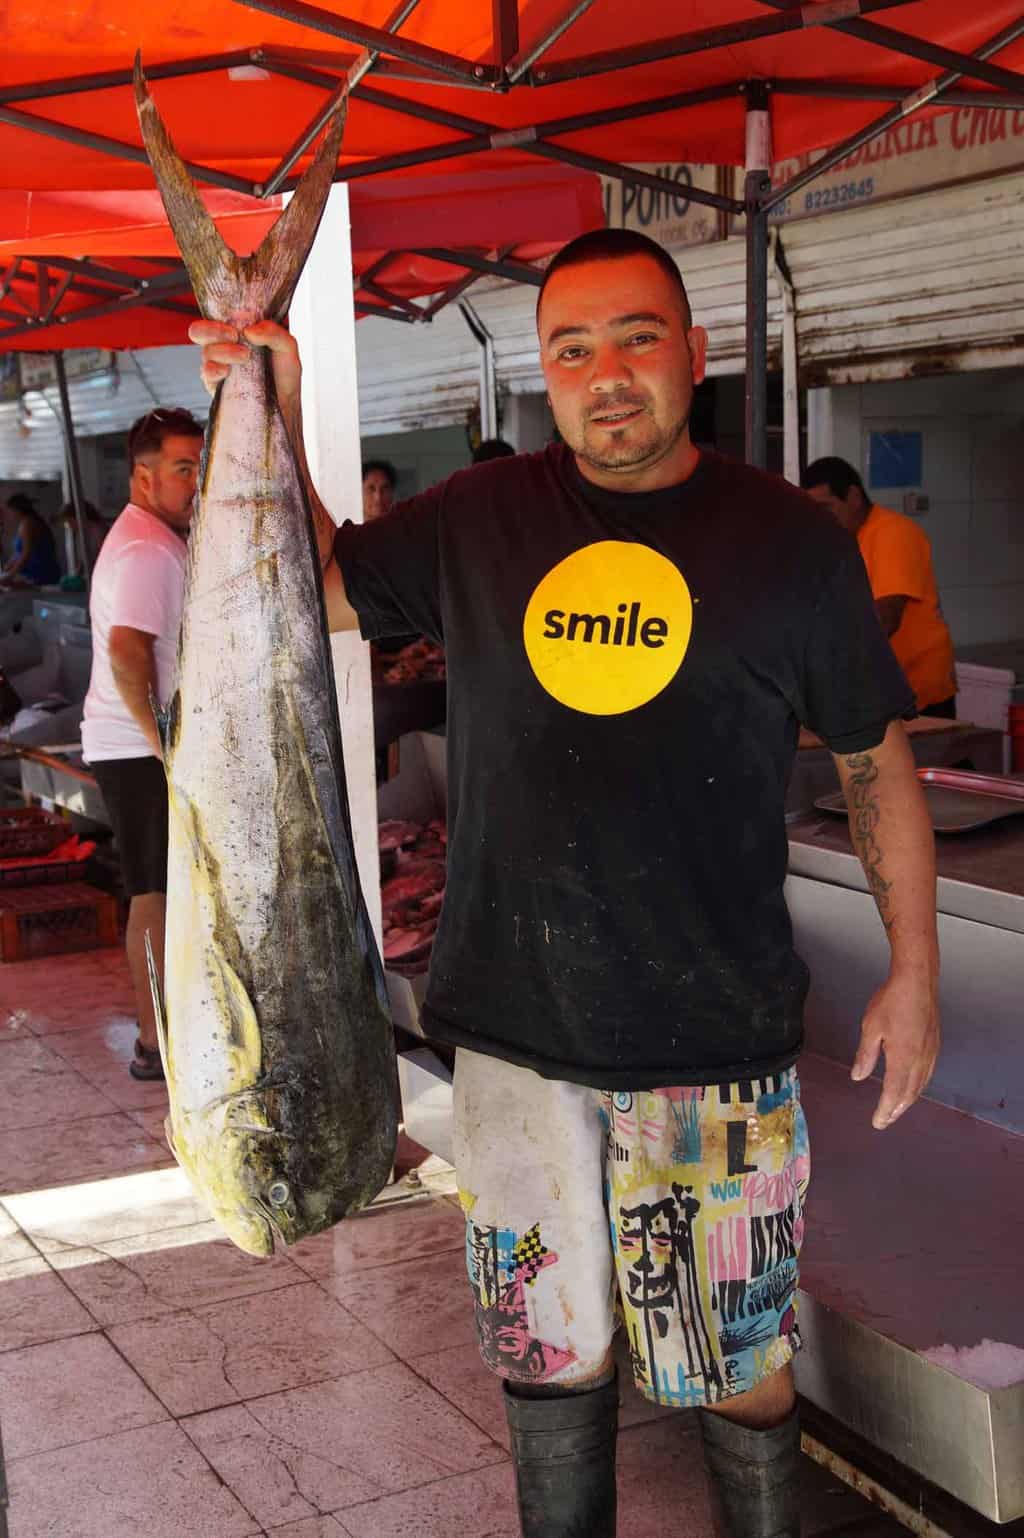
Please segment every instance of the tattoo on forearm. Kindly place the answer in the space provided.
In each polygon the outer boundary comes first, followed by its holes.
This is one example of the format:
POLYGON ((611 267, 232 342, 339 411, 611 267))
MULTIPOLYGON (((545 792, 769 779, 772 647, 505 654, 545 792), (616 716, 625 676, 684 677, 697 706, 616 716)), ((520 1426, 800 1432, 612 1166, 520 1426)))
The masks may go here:
POLYGON ((883 924, 888 932, 893 924, 891 883, 883 878, 881 868, 884 856, 877 837, 880 814, 876 783, 879 773, 871 753, 860 753, 846 757, 846 764, 851 773, 847 794, 851 831, 856 851, 864 869, 869 888, 876 902, 883 924))

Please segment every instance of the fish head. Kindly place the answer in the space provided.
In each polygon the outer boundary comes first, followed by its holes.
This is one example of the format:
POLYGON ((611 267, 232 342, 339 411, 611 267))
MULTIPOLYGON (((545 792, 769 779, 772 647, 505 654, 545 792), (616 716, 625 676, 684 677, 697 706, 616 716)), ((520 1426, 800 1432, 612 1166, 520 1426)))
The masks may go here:
POLYGON ((303 1220, 303 1205, 290 1170, 290 1140, 276 1128, 259 1095, 227 1097, 196 1112, 172 1116, 172 1146, 193 1187, 226 1235, 243 1251, 258 1256, 270 1256, 281 1246, 294 1243, 308 1232, 303 1220))

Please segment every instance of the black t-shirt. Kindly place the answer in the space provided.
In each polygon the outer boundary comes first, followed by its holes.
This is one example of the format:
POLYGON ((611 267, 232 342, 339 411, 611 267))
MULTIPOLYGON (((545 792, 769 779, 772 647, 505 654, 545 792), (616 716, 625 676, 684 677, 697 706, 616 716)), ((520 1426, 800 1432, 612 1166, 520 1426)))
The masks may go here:
POLYGON ((891 719, 913 713, 913 697, 879 625, 857 542, 787 482, 708 452, 685 483, 644 495, 604 491, 583 479, 570 452, 560 446, 464 470, 369 525, 342 527, 336 547, 348 594, 368 640, 414 629, 445 643, 448 669, 449 862, 446 898, 435 943, 424 1013, 432 1037, 525 1065, 549 1077, 620 1089, 732 1080, 779 1071, 799 1053, 808 972, 795 953, 782 887, 788 862, 783 801, 801 722, 841 753, 877 747, 891 719))

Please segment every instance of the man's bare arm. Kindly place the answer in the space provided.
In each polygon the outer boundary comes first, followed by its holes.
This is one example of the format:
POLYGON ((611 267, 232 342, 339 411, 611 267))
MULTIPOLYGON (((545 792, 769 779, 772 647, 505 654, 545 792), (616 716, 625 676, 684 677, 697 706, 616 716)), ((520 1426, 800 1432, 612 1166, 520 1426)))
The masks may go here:
POLYGON ((119 692, 134 719, 150 745, 155 756, 162 757, 162 749, 153 712, 152 701, 156 688, 156 670, 154 654, 154 636, 128 626, 112 626, 109 638, 109 654, 113 676, 119 692))
POLYGON ((889 939, 891 954, 890 975, 866 1010, 852 1077, 862 1080, 872 1073, 884 1049, 886 1066, 883 1091, 872 1122, 879 1129, 889 1125, 920 1096, 932 1075, 940 1042, 937 996, 939 963, 936 918, 936 886, 934 834, 905 731, 899 722, 890 724, 882 743, 871 751, 834 756, 847 800, 851 837, 889 939))
POLYGON ((290 401, 287 409, 282 408, 286 427, 307 492, 320 559, 328 629, 332 632, 358 630, 358 615, 348 600, 341 571, 334 554, 334 541, 337 530, 334 522, 319 496, 310 473, 304 445, 300 400, 296 397, 290 401))
POLYGON ((898 594, 884 597, 876 600, 876 610, 883 629, 887 637, 891 637, 898 629, 902 621, 906 605, 910 600, 907 595, 898 594))
POLYGON ((341 571, 334 556, 333 544, 336 526, 314 487, 305 452, 301 414, 301 366, 297 346, 289 331, 273 322, 261 321, 244 330, 245 341, 241 341, 235 328, 218 322, 204 320, 193 323, 188 330, 191 340, 202 347, 201 378, 211 395, 235 364, 246 360, 253 346, 267 347, 270 352, 276 391, 283 418, 308 495, 321 564, 328 627, 332 632, 358 630, 358 615, 348 600, 341 571))

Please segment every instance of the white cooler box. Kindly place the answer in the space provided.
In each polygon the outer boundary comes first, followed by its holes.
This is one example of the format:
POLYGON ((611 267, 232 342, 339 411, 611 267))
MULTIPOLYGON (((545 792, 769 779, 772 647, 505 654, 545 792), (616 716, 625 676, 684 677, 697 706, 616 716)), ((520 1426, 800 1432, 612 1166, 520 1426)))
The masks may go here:
POLYGON ((957 720, 996 729, 1003 733, 1003 773, 1009 772, 1011 760, 1010 739, 1008 733, 1008 711, 1016 682, 1016 673, 1010 669, 956 661, 955 670, 957 685, 957 720))

